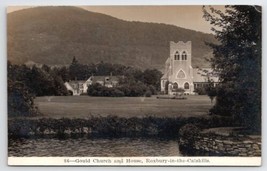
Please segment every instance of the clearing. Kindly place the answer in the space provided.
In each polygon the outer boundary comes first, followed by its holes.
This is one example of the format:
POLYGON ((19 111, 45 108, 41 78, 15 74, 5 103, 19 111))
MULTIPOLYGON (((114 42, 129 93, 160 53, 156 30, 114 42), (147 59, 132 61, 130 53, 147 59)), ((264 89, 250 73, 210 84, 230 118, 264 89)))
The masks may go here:
POLYGON ((35 99, 35 103, 38 107, 40 111, 45 117, 60 118, 64 117, 73 118, 87 118, 91 116, 100 116, 115 115, 119 117, 142 117, 146 116, 165 117, 184 117, 206 115, 208 111, 212 106, 210 100, 208 96, 199 96, 185 96, 188 98, 185 100, 163 99, 157 99, 155 96, 151 97, 101 97, 79 96, 52 96, 38 97, 35 99))

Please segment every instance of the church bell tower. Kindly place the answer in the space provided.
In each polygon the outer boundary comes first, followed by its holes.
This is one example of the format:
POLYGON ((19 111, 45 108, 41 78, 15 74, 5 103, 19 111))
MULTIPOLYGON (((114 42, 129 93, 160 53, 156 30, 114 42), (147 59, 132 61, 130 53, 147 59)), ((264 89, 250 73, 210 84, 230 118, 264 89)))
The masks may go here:
POLYGON ((191 41, 185 42, 179 41, 178 43, 172 42, 170 42, 170 57, 169 55, 170 65, 169 77, 168 79, 169 81, 172 85, 172 89, 174 90, 178 88, 180 88, 184 89, 186 94, 192 94, 193 92, 193 69, 191 65, 192 46, 191 41))

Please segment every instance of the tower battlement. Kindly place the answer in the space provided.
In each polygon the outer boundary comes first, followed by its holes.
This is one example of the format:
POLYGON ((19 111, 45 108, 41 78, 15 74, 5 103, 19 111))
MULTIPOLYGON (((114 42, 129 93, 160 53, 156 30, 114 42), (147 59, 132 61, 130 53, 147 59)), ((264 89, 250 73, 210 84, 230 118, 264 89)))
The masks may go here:
POLYGON ((191 52, 192 42, 190 41, 185 42, 181 41, 176 42, 178 43, 171 41, 170 44, 170 56, 177 52, 178 50, 181 54, 182 52, 183 51, 187 51, 185 52, 189 55, 191 55, 191 52))

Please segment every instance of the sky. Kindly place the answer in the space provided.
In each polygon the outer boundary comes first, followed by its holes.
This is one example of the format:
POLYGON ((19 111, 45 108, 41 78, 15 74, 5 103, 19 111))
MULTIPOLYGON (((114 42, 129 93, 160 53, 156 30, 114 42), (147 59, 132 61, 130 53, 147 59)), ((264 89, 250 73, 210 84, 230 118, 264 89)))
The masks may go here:
MULTIPOLYGON (((181 27, 206 33, 212 33, 210 24, 202 18, 203 14, 202 10, 202 6, 189 6, 78 6, 86 10, 105 14, 121 19, 128 21, 140 21, 145 22, 162 23, 174 25, 181 27)), ((28 6, 10 6, 7 10, 8 13, 27 8, 32 8, 28 6)), ((224 7, 222 6, 212 6, 223 11, 224 7)))

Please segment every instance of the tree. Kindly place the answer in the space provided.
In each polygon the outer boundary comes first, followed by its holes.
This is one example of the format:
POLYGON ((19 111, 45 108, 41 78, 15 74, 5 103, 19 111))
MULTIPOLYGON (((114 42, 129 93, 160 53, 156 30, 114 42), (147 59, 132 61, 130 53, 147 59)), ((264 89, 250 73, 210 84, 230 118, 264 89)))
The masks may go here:
POLYGON ((91 67, 91 66, 84 64, 80 64, 76 58, 77 57, 73 57, 72 63, 70 65, 68 69, 69 74, 68 75, 68 79, 71 80, 87 80, 93 73, 92 74, 93 70, 91 67))
POLYGON ((216 103, 214 107, 211 111, 216 114, 223 115, 229 115, 233 117, 242 125, 252 129, 260 131, 261 125, 261 47, 262 35, 261 30, 261 8, 256 6, 225 6, 225 13, 212 7, 208 9, 205 7, 203 8, 204 14, 204 18, 214 26, 212 29, 215 33, 215 37, 219 42, 219 44, 209 44, 213 49, 214 58, 211 59, 212 67, 219 72, 220 84, 218 87, 218 91, 216 103))
POLYGON ((159 70, 155 69, 149 69, 145 70, 143 74, 144 76, 143 75, 144 79, 144 83, 148 85, 154 85, 152 86, 156 87, 157 90, 160 90, 160 78, 162 77, 162 73, 159 70))
POLYGON ((43 70, 34 66, 33 66, 30 73, 28 75, 28 80, 26 83, 27 86, 32 92, 34 94, 37 96, 44 96, 55 95, 56 89, 54 84, 54 80, 52 76, 50 74, 43 70))
POLYGON ((72 60, 72 64, 71 62, 72 65, 77 65, 78 63, 78 61, 75 56, 74 56, 72 60))
POLYGON ((206 88, 205 89, 205 90, 211 101, 211 104, 213 104, 213 101, 214 99, 217 95, 217 90, 214 84, 214 81, 209 79, 208 82, 208 84, 206 88))
POLYGON ((96 75, 110 75, 113 71, 114 69, 112 64, 110 63, 105 63, 102 61, 96 65, 96 69, 97 69, 96 75))
POLYGON ((64 86, 64 81, 61 79, 63 78, 57 75, 52 75, 53 77, 53 82, 54 88, 53 86, 54 91, 53 95, 60 96, 65 96, 69 94, 67 89, 65 85, 64 86))
POLYGON ((69 71, 69 70, 65 65, 64 67, 56 68, 58 67, 53 68, 53 73, 56 75, 60 76, 62 78, 63 82, 66 82, 70 80, 69 71))
POLYGON ((27 87, 21 82, 17 81, 14 81, 10 79, 8 79, 8 116, 14 117, 15 116, 34 116, 38 114, 38 110, 37 109, 34 105, 33 97, 34 97, 29 91, 27 87))
MULTIPOLYGON (((201 76, 205 77, 208 83, 203 85, 204 86, 195 89, 195 92, 199 93, 199 95, 208 95, 211 101, 211 104, 213 104, 213 101, 214 99, 217 95, 217 88, 215 86, 214 80, 211 78, 214 77, 218 74, 213 70, 203 69, 201 69, 199 67, 198 72, 200 75, 201 73, 201 76)), ((208 61, 209 61, 209 59, 205 59, 208 61)))
POLYGON ((34 116, 38 114, 38 110, 37 109, 34 105, 34 95, 30 93, 29 89, 28 88, 23 81, 24 74, 31 71, 24 66, 20 67, 16 65, 12 65, 8 60, 8 116, 13 116, 11 117, 18 116, 34 116))

